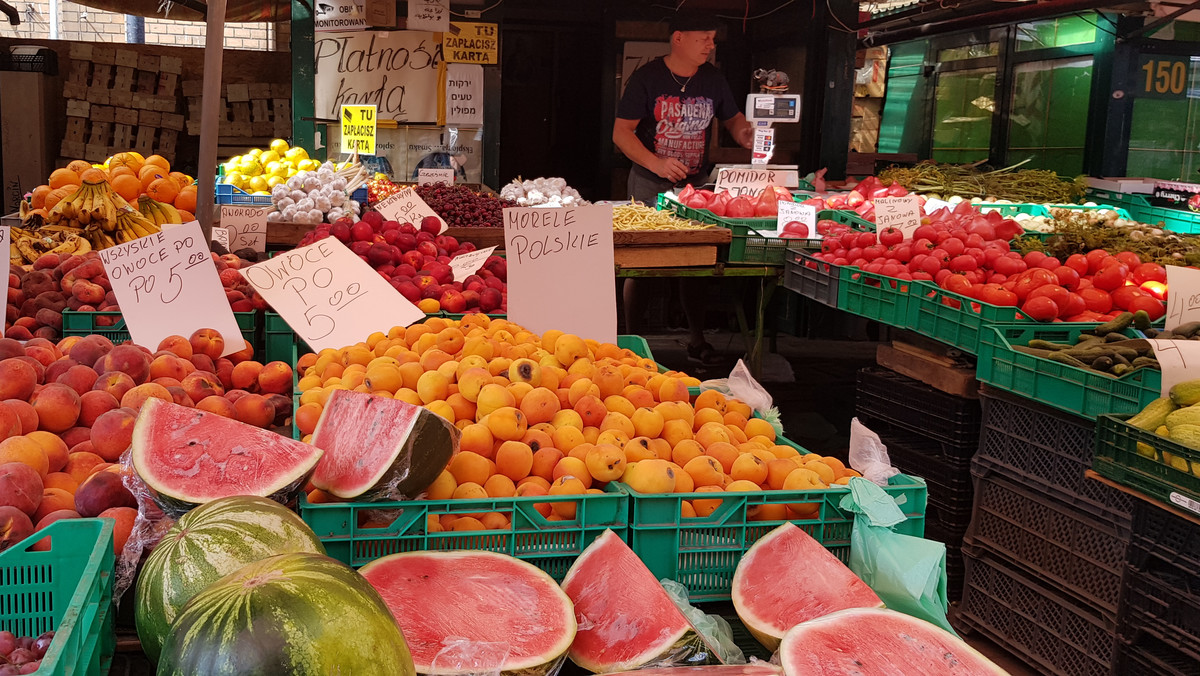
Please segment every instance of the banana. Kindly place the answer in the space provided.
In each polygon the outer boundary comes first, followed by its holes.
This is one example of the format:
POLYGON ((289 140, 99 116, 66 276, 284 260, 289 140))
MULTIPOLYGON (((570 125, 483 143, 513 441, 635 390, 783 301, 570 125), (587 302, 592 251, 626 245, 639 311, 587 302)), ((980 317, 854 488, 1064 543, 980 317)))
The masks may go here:
POLYGON ((18 250, 28 263, 32 263, 36 261, 40 255, 33 247, 31 239, 20 239, 15 241, 18 250))
POLYGON ((86 241, 76 235, 69 235, 64 238, 62 243, 51 249, 46 253, 65 254, 70 254, 79 253, 80 241, 86 241))
POLYGON ((138 205, 138 209, 148 220, 156 225, 160 226, 164 224, 178 224, 183 222, 177 209, 172 205, 156 201, 149 197, 144 195, 139 198, 138 205))

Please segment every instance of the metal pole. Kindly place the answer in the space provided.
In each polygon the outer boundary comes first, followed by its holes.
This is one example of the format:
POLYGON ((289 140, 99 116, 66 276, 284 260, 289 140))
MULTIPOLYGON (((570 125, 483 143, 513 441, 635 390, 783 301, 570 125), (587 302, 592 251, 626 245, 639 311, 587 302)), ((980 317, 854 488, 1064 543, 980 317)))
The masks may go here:
POLYGON ((125 29, 126 43, 131 44, 143 44, 145 41, 145 20, 143 17, 127 14, 125 17, 125 29))
POLYGON ((210 0, 207 7, 207 21, 203 76, 200 147, 197 172, 198 180, 197 215, 206 243, 211 237, 215 206, 215 176, 216 172, 223 57, 223 34, 226 11, 226 0, 210 0))
POLYGON ((53 40, 59 39, 59 0, 49 0, 50 28, 50 33, 49 38, 53 40))

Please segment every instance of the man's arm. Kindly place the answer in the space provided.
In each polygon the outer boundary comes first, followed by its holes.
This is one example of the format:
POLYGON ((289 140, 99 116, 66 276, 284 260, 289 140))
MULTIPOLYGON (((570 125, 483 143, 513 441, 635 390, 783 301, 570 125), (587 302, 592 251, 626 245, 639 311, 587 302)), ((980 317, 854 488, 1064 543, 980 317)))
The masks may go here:
POLYGON ((736 142, 744 148, 751 149, 754 137, 754 127, 745 117, 743 113, 740 112, 732 117, 724 121, 723 125, 733 137, 736 142))
POLYGON ((646 148, 642 142, 637 138, 636 131, 639 121, 635 120, 616 118, 613 129, 612 138, 614 143, 630 160, 663 178, 674 181, 683 180, 687 175, 687 167, 677 159, 659 157, 646 148))

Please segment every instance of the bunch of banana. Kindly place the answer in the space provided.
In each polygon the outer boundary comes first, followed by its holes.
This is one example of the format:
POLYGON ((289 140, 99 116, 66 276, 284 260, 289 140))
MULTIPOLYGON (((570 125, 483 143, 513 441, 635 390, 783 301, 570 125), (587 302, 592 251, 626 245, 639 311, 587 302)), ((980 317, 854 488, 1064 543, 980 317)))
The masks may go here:
POLYGON ((116 228, 116 219, 118 210, 132 208, 123 198, 112 190, 107 181, 84 182, 76 192, 58 202, 50 212, 48 221, 53 224, 66 222, 69 226, 80 227, 97 226, 105 232, 113 232, 116 228))
POLYGON ((138 201, 138 209, 141 214, 156 225, 161 227, 164 224, 182 224, 182 219, 180 213, 173 205, 160 202, 143 194, 138 201))
POLYGON ((122 244, 160 231, 161 227, 138 211, 130 208, 118 212, 116 219, 116 228, 114 234, 117 243, 122 244))
POLYGON ((10 229, 10 261, 21 265, 34 263, 40 256, 49 253, 69 255, 73 254, 81 255, 93 249, 91 243, 81 230, 64 226, 43 226, 34 231, 16 227, 10 229))

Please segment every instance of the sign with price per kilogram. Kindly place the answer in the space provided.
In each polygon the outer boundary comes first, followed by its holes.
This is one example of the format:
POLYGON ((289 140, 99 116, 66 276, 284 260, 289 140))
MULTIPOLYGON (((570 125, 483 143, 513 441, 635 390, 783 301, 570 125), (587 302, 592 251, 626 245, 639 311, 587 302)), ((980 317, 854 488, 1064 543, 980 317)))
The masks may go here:
POLYGON ((260 207, 229 205, 221 206, 221 225, 227 231, 225 236, 227 240, 224 244, 230 252, 248 248, 260 253, 266 251, 267 220, 267 214, 271 207, 260 207))
POLYGON ((133 341, 148 348, 156 347, 165 338, 172 335, 190 336, 196 330, 205 328, 216 329, 224 337, 225 347, 222 356, 243 350, 245 345, 235 317, 225 296, 224 290, 199 223, 192 222, 98 252, 133 341))
POLYGON ((386 220, 393 220, 401 223, 408 222, 420 230, 425 217, 431 216, 436 218, 441 223, 439 234, 445 231, 448 226, 442 218, 428 206, 412 187, 407 187, 388 197, 378 202, 374 208, 383 215, 386 220))
POLYGON ((906 238, 911 237, 913 232, 921 226, 922 211, 919 197, 914 195, 903 197, 881 197, 875 199, 875 216, 877 232, 890 227, 900 230, 906 238))
POLYGON ((309 245, 286 252, 242 270, 247 280, 314 351, 329 348, 337 349, 363 341, 375 331, 387 332, 393 326, 407 326, 426 317, 423 312, 407 300, 366 263, 337 239, 329 237, 309 245))

